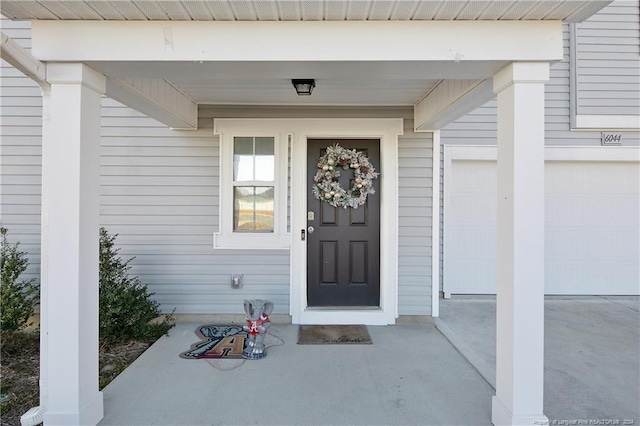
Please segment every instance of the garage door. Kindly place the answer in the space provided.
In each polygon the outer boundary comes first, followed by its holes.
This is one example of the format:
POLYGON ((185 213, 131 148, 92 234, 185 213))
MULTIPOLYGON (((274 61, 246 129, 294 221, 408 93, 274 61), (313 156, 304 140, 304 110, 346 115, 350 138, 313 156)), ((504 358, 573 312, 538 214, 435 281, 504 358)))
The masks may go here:
MULTIPOLYGON (((561 155, 549 155, 548 148, 545 181, 546 192, 545 219, 545 294, 590 295, 640 295, 640 175, 639 150, 633 150, 615 161, 562 161, 562 157, 574 157, 568 150, 560 151, 561 155)), ((496 174, 495 147, 473 148, 480 160, 468 155, 451 155, 445 146, 444 260, 443 287, 445 294, 496 294, 496 174)))

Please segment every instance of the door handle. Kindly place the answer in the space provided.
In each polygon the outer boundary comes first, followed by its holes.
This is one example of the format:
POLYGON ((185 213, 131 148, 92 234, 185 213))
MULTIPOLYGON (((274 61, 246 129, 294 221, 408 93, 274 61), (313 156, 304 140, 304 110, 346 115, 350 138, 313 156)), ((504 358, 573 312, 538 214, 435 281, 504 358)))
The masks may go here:
POLYGON ((314 227, 310 226, 308 228, 308 233, 311 234, 315 231, 314 227))

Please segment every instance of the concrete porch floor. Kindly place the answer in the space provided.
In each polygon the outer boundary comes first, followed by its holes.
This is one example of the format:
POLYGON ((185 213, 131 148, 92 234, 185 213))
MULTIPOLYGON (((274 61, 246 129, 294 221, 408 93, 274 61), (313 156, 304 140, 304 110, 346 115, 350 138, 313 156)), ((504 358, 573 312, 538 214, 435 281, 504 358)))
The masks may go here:
POLYGON ((105 417, 100 425, 408 425, 490 425, 492 388, 431 323, 427 325, 399 325, 384 327, 368 326, 374 345, 297 345, 297 325, 273 323, 269 332, 285 341, 282 345, 269 348, 267 357, 261 360, 246 361, 237 368, 221 372, 237 363, 228 360, 225 365, 205 360, 187 360, 179 358, 179 353, 186 350, 198 340, 194 332, 199 323, 180 323, 159 340, 109 385, 104 390, 105 417))
MULTIPOLYGON (((177 355, 198 340, 193 330, 202 323, 179 323, 169 334, 158 341, 104 390, 105 416, 100 425, 485 425, 491 424, 491 400, 495 371, 495 297, 459 297, 441 301, 441 315, 437 326, 458 345, 459 351, 431 324, 403 324, 385 327, 368 326, 374 345, 297 345, 297 326, 289 324, 272 324, 270 342, 282 345, 270 347, 266 359, 254 361, 229 361, 183 360, 177 355), (474 369, 465 356, 481 368, 474 369)), ((640 424, 640 299, 636 297, 588 297, 584 298, 547 298, 545 305, 545 388, 544 411, 553 424, 640 424)))

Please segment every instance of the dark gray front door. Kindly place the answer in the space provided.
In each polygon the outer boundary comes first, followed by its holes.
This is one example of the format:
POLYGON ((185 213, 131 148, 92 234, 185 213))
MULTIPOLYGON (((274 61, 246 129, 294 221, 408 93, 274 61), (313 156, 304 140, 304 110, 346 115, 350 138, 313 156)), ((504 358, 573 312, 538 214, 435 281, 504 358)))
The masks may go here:
MULTIPOLYGON (((337 143, 344 148, 355 149, 364 153, 378 172, 382 172, 380 168, 380 140, 346 140, 312 139, 308 141, 307 177, 308 207, 307 227, 313 227, 313 232, 307 231, 307 283, 308 307, 358 306, 364 307, 380 305, 380 189, 379 178, 374 180, 375 194, 369 195, 366 204, 355 209, 351 208, 334 207, 326 202, 316 199, 312 192, 318 160, 325 152, 327 147, 337 143)), ((350 188, 353 175, 351 169, 340 172, 339 183, 346 188, 350 188)))

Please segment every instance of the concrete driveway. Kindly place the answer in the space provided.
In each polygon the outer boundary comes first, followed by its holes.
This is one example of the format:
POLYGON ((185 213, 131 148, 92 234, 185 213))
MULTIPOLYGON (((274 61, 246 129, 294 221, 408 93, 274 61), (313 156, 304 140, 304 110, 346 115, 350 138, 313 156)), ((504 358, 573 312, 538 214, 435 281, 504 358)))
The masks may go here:
MULTIPOLYGON (((640 297, 546 297, 545 302, 545 341, 544 412, 553 424, 603 424, 640 425, 640 297)), ((441 302, 438 326, 478 368, 491 384, 495 383, 495 354, 496 322, 495 297, 457 296, 441 302)))

